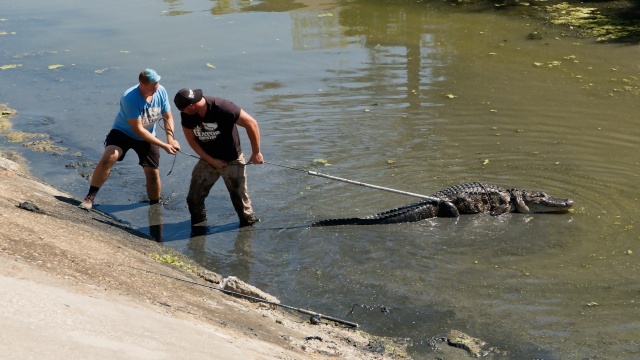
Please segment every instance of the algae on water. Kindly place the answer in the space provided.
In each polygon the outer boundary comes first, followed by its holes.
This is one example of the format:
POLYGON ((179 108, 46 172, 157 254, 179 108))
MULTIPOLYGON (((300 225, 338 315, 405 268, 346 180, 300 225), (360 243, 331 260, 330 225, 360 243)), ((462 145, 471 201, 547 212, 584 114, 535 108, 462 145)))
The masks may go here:
POLYGON ((640 25, 631 22, 609 17, 601 14, 597 8, 576 6, 565 2, 544 7, 549 14, 550 22, 556 25, 564 25, 581 30, 585 36, 594 37, 599 41, 615 40, 636 34, 640 31, 640 25))

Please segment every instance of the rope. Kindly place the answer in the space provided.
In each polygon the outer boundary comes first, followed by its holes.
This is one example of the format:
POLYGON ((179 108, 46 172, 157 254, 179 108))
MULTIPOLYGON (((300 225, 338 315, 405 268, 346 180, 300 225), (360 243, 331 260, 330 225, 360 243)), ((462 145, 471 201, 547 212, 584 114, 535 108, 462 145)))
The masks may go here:
POLYGON ((183 152, 182 150, 178 150, 178 152, 191 157, 198 159, 200 159, 200 157, 198 156, 183 152))

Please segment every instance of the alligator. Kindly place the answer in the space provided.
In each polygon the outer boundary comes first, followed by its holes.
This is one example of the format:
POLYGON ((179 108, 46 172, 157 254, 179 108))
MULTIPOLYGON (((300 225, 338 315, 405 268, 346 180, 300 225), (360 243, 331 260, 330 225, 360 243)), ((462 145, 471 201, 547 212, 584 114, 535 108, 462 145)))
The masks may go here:
POLYGON ((506 189, 496 185, 475 182, 456 185, 439 191, 422 201, 376 214, 371 216, 322 220, 314 223, 310 226, 363 225, 370 225, 415 222, 436 217, 458 217, 462 214, 490 213, 495 216, 511 212, 524 213, 561 213, 568 212, 573 205, 573 200, 553 197, 541 191, 534 191, 515 189, 506 189))

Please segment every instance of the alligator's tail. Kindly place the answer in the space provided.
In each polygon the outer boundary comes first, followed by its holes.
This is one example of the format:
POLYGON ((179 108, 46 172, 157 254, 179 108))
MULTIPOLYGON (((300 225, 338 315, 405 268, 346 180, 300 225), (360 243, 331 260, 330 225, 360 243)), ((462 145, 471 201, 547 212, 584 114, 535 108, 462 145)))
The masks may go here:
POLYGON ((364 218, 354 217, 352 218, 328 219, 315 222, 311 224, 312 227, 325 226, 330 226, 351 225, 368 225, 381 224, 380 219, 372 218, 364 218))
POLYGON ((453 203, 445 201, 434 201, 428 200, 376 214, 371 216, 321 220, 310 225, 313 226, 327 226, 350 225, 376 225, 415 222, 439 216, 444 217, 459 217, 459 212, 453 203))

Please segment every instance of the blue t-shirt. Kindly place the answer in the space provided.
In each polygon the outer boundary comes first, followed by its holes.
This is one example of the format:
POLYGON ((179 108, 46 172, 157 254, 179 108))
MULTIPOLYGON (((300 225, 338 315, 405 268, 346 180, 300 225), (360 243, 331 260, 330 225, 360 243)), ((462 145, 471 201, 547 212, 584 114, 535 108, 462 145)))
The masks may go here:
POLYGON ((133 130, 127 119, 137 119, 142 121, 142 126, 155 136, 156 124, 159 120, 163 119, 163 114, 169 113, 171 109, 166 90, 161 84, 152 97, 151 103, 147 103, 146 99, 142 95, 139 90, 139 84, 126 90, 120 100, 120 109, 114 121, 113 128, 121 131, 132 138, 138 140, 142 140, 133 130))

